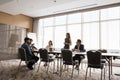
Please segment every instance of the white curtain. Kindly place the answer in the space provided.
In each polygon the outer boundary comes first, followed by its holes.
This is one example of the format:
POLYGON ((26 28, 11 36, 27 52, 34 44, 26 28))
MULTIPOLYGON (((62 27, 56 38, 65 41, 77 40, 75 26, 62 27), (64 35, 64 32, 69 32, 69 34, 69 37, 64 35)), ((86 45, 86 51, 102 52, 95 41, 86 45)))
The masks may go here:
POLYGON ((37 42, 37 46, 36 46, 39 50, 39 48, 43 48, 43 38, 44 40, 43 35, 44 35, 43 28, 42 19, 34 19, 33 24, 33 33, 36 33, 37 42))
POLYGON ((4 24, 0 24, 0 53, 1 57, 0 55, 0 60, 15 59, 17 58, 18 50, 19 47, 21 47, 21 45, 24 41, 24 39, 23 39, 26 35, 26 29, 25 29, 21 27, 15 26, 4 24))
POLYGON ((39 39, 40 36, 38 35, 40 34, 39 29, 39 19, 34 19, 33 24, 33 33, 36 33, 36 44, 37 42, 36 47, 39 49, 40 48, 39 39))

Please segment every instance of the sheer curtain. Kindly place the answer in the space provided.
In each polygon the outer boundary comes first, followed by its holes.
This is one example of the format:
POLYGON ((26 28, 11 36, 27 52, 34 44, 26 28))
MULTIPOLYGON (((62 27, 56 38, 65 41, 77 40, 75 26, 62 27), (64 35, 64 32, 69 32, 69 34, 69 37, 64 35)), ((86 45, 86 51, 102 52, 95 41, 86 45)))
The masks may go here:
POLYGON ((21 46, 24 41, 24 39, 23 39, 26 35, 26 29, 22 28, 18 26, 9 25, 5 24, 0 24, 0 56, 1 54, 0 59, 1 60, 16 59, 18 54, 18 48, 21 47, 21 46))
POLYGON ((33 33, 36 33, 36 44, 37 42, 36 46, 39 50, 40 47, 42 47, 43 41, 43 30, 42 26, 39 25, 42 25, 41 20, 37 19, 34 19, 33 24, 33 33))

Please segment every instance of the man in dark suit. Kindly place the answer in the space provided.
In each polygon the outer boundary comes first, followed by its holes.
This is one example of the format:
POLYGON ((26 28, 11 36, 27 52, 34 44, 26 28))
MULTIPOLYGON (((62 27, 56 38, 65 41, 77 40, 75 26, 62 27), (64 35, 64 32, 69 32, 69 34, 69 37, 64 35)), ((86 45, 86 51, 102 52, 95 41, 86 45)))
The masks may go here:
POLYGON ((74 48, 74 52, 75 51, 85 52, 84 46, 85 45, 81 44, 81 40, 79 39, 78 39, 74 48))
POLYGON ((36 62, 40 59, 32 53, 30 45, 30 39, 26 37, 24 40, 24 42, 21 47, 25 49, 26 53, 27 62, 28 61, 30 62, 28 63, 27 63, 27 67, 31 70, 34 68, 32 67, 35 63, 36 62))
MULTIPOLYGON (((74 48, 73 51, 84 52, 85 52, 84 45, 80 43, 82 42, 80 41, 82 40, 78 39, 74 48)), ((78 64, 79 63, 76 67, 76 69, 79 69, 79 67, 81 60, 82 60, 86 57, 84 55, 76 54, 73 58, 74 62, 76 60, 78 60, 78 64)))

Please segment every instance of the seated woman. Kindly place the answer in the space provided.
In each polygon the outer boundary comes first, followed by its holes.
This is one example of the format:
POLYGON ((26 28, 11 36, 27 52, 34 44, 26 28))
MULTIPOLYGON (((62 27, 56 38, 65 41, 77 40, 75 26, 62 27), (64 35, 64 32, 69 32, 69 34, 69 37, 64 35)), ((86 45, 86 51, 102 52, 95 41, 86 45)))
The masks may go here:
MULTIPOLYGON (((82 42, 80 41, 82 40, 78 39, 74 48, 73 51, 85 52, 84 45, 80 43, 82 42)), ((79 69, 79 67, 81 60, 85 58, 85 56, 84 55, 76 54, 73 58, 74 62, 76 60, 78 60, 78 64, 79 63, 76 67, 76 69, 79 69)))
MULTIPOLYGON (((50 52, 54 50, 52 41, 50 40, 48 43, 47 47, 46 45, 46 49, 49 53, 50 52)), ((48 54, 50 58, 54 58, 56 57, 52 54, 48 54)), ((44 66, 47 66, 47 63, 45 63, 44 66)))
POLYGON ((47 51, 53 51, 53 44, 51 40, 47 43, 49 44, 46 46, 47 51))

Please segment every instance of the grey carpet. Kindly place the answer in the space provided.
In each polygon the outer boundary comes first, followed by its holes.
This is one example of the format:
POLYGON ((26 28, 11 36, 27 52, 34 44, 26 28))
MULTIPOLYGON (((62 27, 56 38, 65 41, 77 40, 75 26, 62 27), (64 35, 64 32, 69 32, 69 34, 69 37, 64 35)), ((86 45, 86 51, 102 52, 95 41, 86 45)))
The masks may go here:
MULTIPOLYGON (((73 78, 69 77, 71 76, 71 70, 70 66, 68 71, 64 71, 61 77, 57 74, 53 74, 52 69, 51 67, 48 72, 49 73, 46 73, 46 69, 44 67, 42 63, 39 70, 37 73, 38 65, 39 64, 36 64, 36 68, 33 70, 29 70, 26 66, 24 62, 23 61, 19 70, 19 72, 17 71, 20 60, 8 60, 4 61, 0 61, 0 80, 83 80, 85 79, 85 75, 86 67, 87 66, 83 65, 83 68, 80 68, 80 72, 78 76, 77 70, 74 70, 73 78)), ((100 70, 92 70, 92 75, 90 78, 88 74, 88 79, 86 80, 100 80, 100 70)), ((120 76, 113 75, 116 73, 120 73, 120 67, 113 67, 113 73, 112 80, 120 80, 120 76)), ((106 80, 108 80, 108 72, 106 69, 106 80)), ((55 71, 57 70, 55 69, 54 69, 55 71)))

